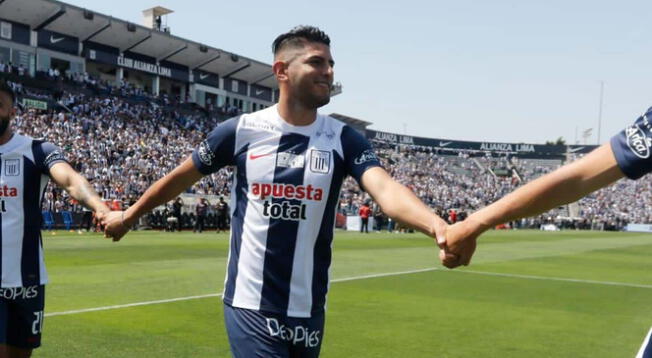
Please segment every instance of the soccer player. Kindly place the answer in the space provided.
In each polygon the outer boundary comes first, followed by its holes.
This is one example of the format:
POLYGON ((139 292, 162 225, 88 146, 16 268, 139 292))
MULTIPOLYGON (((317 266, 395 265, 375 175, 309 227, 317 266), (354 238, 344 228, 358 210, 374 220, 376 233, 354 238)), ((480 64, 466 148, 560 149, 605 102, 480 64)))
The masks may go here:
POLYGON ((95 211, 100 218, 109 211, 87 181, 68 164, 61 150, 53 144, 14 133, 11 127, 11 123, 16 111, 14 106, 15 94, 5 81, 0 81, 0 256, 1 265, 0 270, 0 358, 20 358, 29 357, 33 349, 40 346, 43 323, 45 285, 48 279, 44 263, 41 233, 41 203, 49 178, 63 188, 76 200, 95 211))
POLYGON ((379 204, 385 213, 434 238, 447 226, 408 189, 394 181, 382 167, 365 137, 350 127, 330 117, 318 114, 317 109, 330 101, 334 62, 330 52, 330 38, 316 27, 301 26, 277 37, 273 44, 274 61, 273 71, 279 84, 280 94, 278 104, 263 110, 230 119, 216 127, 186 161, 150 187, 136 203, 123 214, 113 213, 105 218, 107 235, 119 240, 137 218, 159 205, 170 200, 204 176, 215 172, 227 165, 235 167, 231 201, 231 240, 223 299, 225 320, 233 357, 318 357, 323 337, 325 300, 328 287, 334 222, 341 185, 346 175, 352 175, 379 204))
MULTIPOLYGON (((608 185, 625 176, 631 179, 638 179, 652 170, 652 107, 644 115, 640 117, 631 125, 616 135, 607 143, 601 146, 581 159, 560 168, 523 186, 492 204, 472 214, 464 221, 450 227, 445 234, 447 248, 453 254, 441 259, 446 267, 452 268, 462 265, 468 265, 475 250, 477 237, 490 228, 503 223, 525 217, 536 215, 561 205, 573 202, 590 193, 608 185)), ((652 345, 649 333, 638 357, 652 358, 652 345)))

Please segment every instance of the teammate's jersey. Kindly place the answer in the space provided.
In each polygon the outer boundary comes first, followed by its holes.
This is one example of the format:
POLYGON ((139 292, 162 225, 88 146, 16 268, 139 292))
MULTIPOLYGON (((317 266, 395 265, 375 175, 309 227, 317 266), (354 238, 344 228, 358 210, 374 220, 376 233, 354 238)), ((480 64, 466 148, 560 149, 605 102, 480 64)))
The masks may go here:
POLYGON ((1 288, 24 287, 48 283, 44 262, 41 235, 41 203, 45 189, 49 179, 49 168, 54 164, 65 160, 61 152, 57 147, 50 143, 37 140, 22 135, 14 134, 10 141, 0 146, 0 262, 1 288))
POLYGON ((210 174, 227 165, 234 165, 235 171, 231 199, 231 240, 223 301, 232 306, 284 314, 293 317, 308 317, 323 310, 328 289, 334 222, 341 185, 346 175, 351 175, 359 182, 363 173, 370 167, 381 166, 366 139, 350 127, 328 116, 318 115, 314 123, 307 126, 293 126, 284 121, 277 112, 277 105, 264 110, 230 119, 212 131, 193 153, 193 163, 202 174, 210 174))
POLYGON ((627 177, 631 179, 637 179, 641 177, 652 170, 652 108, 649 108, 645 114, 640 117, 632 124, 616 135, 611 140, 611 145, 618 164, 620 168, 627 177))

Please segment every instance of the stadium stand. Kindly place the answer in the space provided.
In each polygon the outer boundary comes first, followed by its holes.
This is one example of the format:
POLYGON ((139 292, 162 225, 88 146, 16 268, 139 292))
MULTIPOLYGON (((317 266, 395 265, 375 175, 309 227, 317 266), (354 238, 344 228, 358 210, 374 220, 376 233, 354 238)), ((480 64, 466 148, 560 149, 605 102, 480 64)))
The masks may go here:
MULTIPOLYGON (((64 149, 71 164, 86 177, 110 206, 127 207, 139 197, 149 185, 180 163, 210 130, 229 117, 263 108, 275 103, 276 87, 270 66, 251 59, 170 35, 170 28, 149 28, 124 22, 127 26, 105 26, 104 21, 122 22, 101 14, 84 18, 89 10, 48 0, 20 1, 1 1, 0 79, 10 82, 18 94, 19 110, 14 124, 19 132, 51 141, 64 149), (45 15, 61 8, 54 19, 45 15), (81 23, 88 28, 79 28, 68 23, 81 23)), ((365 134, 373 142, 384 165, 397 180, 408 187, 443 217, 451 221, 463 219, 465 215, 494 201, 526 182, 534 179, 591 150, 591 146, 552 146, 523 144, 467 142, 405 136, 366 129, 370 122, 338 114, 332 114, 365 134)), ((623 180, 581 200, 572 211, 567 207, 559 208, 538 217, 511 223, 513 227, 539 227, 543 224, 555 223, 557 227, 620 230, 628 223, 651 223, 652 215, 645 209, 651 205, 651 181, 647 178, 636 182, 623 180)), ((207 197, 211 204, 206 217, 207 227, 214 228, 217 223, 215 204, 220 196, 228 197, 233 173, 229 168, 204 178, 185 194, 183 214, 179 218, 181 228, 193 228, 194 206, 198 196, 207 197)), ((83 216, 82 208, 52 184, 46 191, 43 208, 48 227, 78 226, 83 216), (62 212, 72 212, 72 219, 63 220, 62 212)), ((342 187, 339 215, 356 215, 360 205, 371 199, 349 178, 342 187)), ((172 229, 167 220, 173 208, 159 208, 143 226, 172 229)), ((393 229, 393 224, 373 205, 376 229, 393 229)))
MULTIPOLYGON (((209 112, 184 108, 179 105, 162 105, 148 94, 123 91, 92 95, 85 94, 81 85, 75 92, 64 92, 60 99, 70 111, 63 108, 45 111, 32 108, 21 108, 14 123, 20 132, 37 137, 43 137, 66 149, 68 157, 74 167, 86 176, 105 199, 122 201, 127 207, 154 181, 175 167, 199 142, 206 132, 226 118, 228 114, 214 115, 209 112), (133 98, 144 95, 151 99, 143 102, 133 98)), ((498 199, 523 183, 550 172, 563 163, 557 159, 526 159, 495 154, 475 155, 463 152, 453 155, 428 148, 410 145, 396 145, 374 142, 379 156, 388 170, 397 180, 411 189, 425 202, 447 219, 451 210, 457 211, 458 219, 498 199)), ((568 209, 561 208, 532 219, 511 224, 516 227, 538 227, 543 224, 554 222, 563 227, 621 230, 628 222, 648 222, 652 219, 645 209, 650 202, 650 180, 634 181, 623 180, 613 186, 581 200, 579 218, 568 218, 568 209), (626 197, 635 197, 638 203, 631 203, 626 197)), ((219 196, 228 197, 232 171, 225 169, 214 175, 206 177, 189 190, 189 194, 211 195, 213 205, 219 196)), ((80 206, 71 201, 67 194, 51 185, 44 199, 44 210, 55 212, 73 211, 79 219, 82 214, 80 206)), ((358 188, 357 183, 349 179, 345 182, 341 196, 340 214, 356 214, 360 205, 370 198, 358 188)), ((56 102, 55 96, 15 83, 18 94, 56 102)), ((165 227, 166 212, 160 211, 152 215, 149 225, 153 227, 165 227)), ((181 228, 191 228, 194 222, 193 206, 186 206, 181 228)), ((216 227, 214 208, 207 215, 207 227, 216 227)), ((375 221, 388 222, 383 217, 375 221)))

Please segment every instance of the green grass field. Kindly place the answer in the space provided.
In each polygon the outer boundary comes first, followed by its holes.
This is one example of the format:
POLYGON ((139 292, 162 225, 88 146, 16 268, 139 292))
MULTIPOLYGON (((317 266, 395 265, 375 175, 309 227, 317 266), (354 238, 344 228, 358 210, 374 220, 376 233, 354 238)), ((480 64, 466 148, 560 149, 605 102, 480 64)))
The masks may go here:
MULTIPOLYGON (((484 236, 471 266, 453 271, 439 269, 435 244, 420 234, 377 234, 363 235, 338 232, 335 237, 331 284, 322 357, 528 357, 633 357, 652 323, 652 235, 624 233, 515 231, 511 232, 491 232, 484 236)), ((221 297, 226 264, 228 241, 227 234, 134 232, 116 244, 96 234, 43 233, 50 283, 47 287, 46 314, 42 348, 35 352, 35 357, 230 357, 223 321, 221 297), (84 312, 80 310, 205 295, 197 298, 84 312)))

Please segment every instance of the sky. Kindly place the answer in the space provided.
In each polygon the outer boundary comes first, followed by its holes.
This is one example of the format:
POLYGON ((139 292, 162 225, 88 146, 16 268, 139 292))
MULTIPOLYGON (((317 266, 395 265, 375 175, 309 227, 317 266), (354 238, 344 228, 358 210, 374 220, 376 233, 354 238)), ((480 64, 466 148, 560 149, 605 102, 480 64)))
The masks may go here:
POLYGON ((530 1, 480 0, 430 1, 301 1, 117 0, 64 0, 68 3, 142 25, 142 10, 158 5, 175 11, 166 19, 172 34, 271 64, 271 44, 276 36, 300 24, 317 25, 331 37, 331 50, 335 60, 335 80, 342 83, 343 92, 321 109, 322 113, 338 113, 372 122, 371 129, 424 137, 480 141, 541 143, 563 137, 568 144, 585 143, 581 132, 593 128, 588 144, 603 143, 638 117, 652 104, 652 27, 649 23, 652 1, 584 1, 562 0, 530 1), (598 123, 601 116, 601 131, 598 139, 598 123), (602 84, 604 88, 602 106, 600 98, 602 84))

